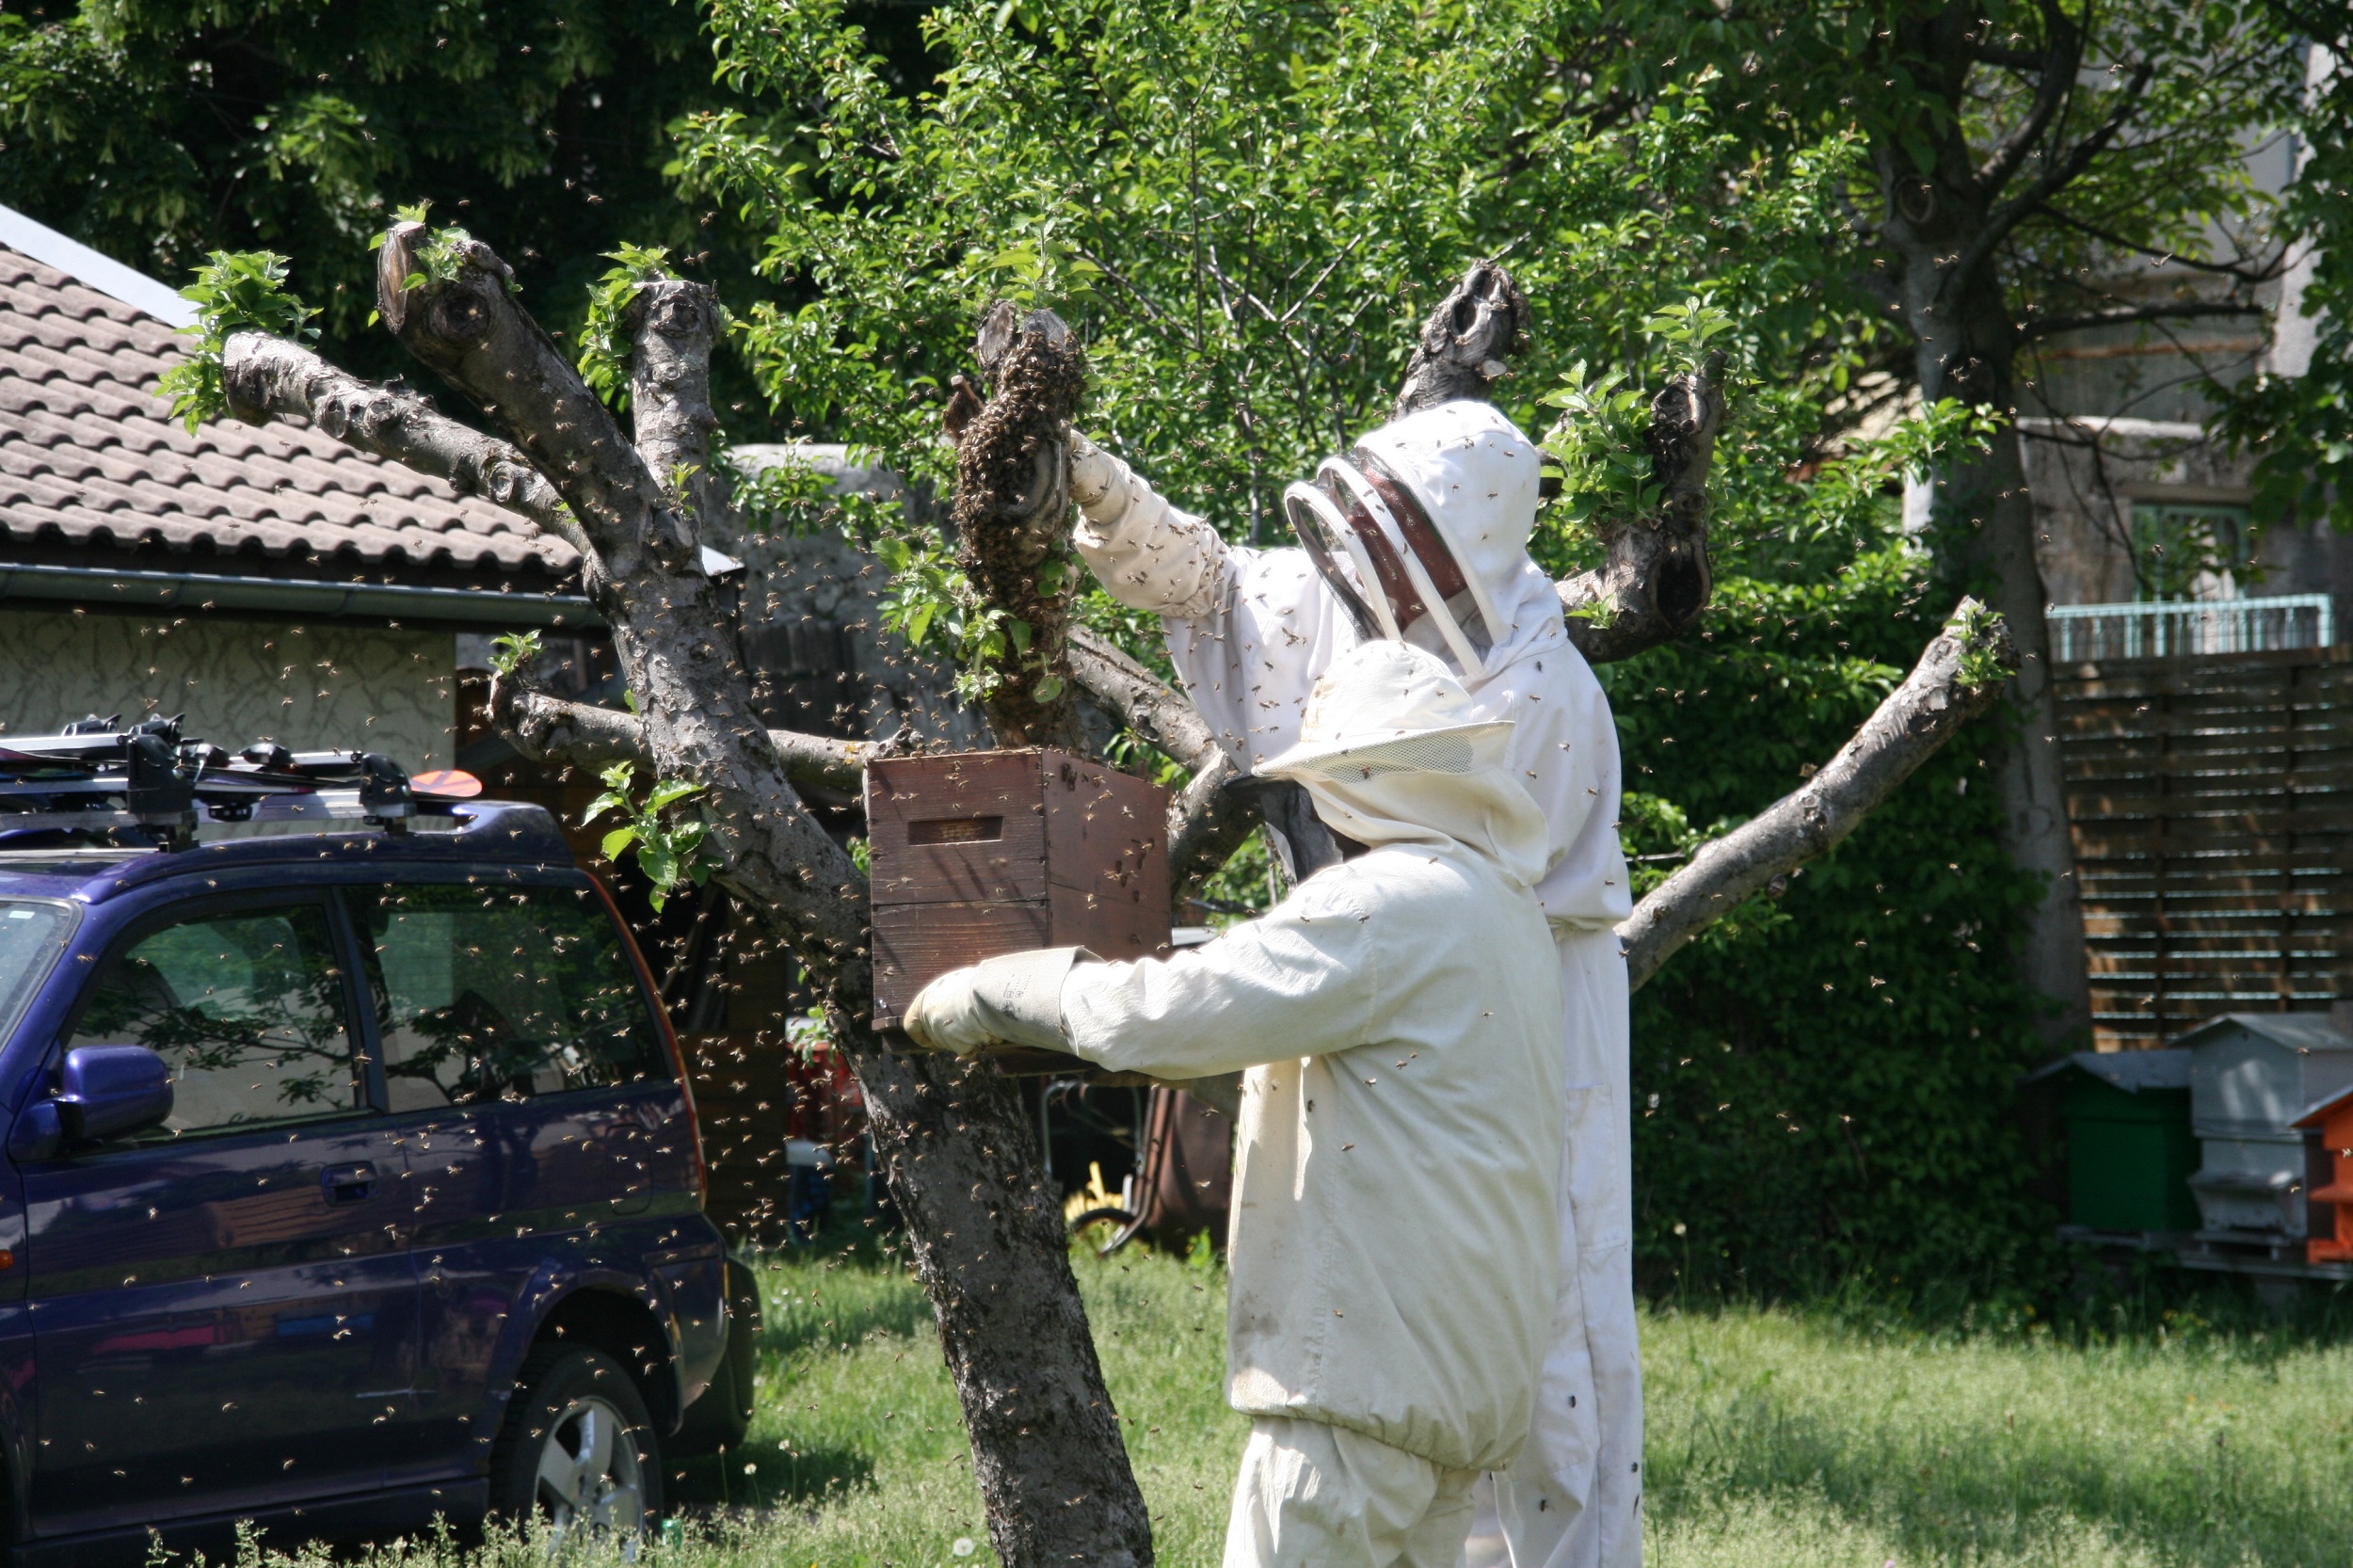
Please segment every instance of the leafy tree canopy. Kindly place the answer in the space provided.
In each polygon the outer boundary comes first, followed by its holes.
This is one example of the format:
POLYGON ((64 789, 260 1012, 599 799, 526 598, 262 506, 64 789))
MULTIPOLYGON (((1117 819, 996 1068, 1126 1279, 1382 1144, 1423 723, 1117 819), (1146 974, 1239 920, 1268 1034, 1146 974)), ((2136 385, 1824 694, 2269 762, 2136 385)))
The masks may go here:
POLYGON ((153 0, 39 1, 0 13, 0 200, 158 278, 183 280, 214 250, 268 249, 287 256, 293 287, 318 308, 327 347, 352 368, 385 375, 401 367, 389 341, 366 328, 374 294, 369 243, 400 203, 430 198, 438 216, 475 226, 496 242, 555 328, 575 328, 604 253, 625 239, 667 245, 676 258, 740 287, 751 248, 725 220, 678 201, 663 172, 673 152, 664 127, 686 109, 721 102, 694 8, 659 0, 552 0, 547 4, 382 6, 347 1, 294 7, 243 0, 192 7, 153 0))
MULTIPOLYGON (((1385 417, 1423 313, 1471 260, 1501 257, 1536 305, 1534 341, 1501 391, 1513 415, 1549 439, 1565 483, 1543 520, 1538 552, 1562 573, 1592 560, 1593 520, 1641 504, 1647 391, 1705 353, 1723 352, 1737 398, 1716 470, 1718 601, 1694 639, 1605 670, 1627 744, 1627 836, 1646 887, 1695 845, 1792 789, 1886 694, 1946 612, 1899 522, 1901 476, 1987 436, 1986 417, 1948 403, 1891 422, 1859 385, 1891 347, 1845 204, 1867 172, 1868 138, 1836 124, 1769 148, 1740 138, 1710 72, 1664 83, 1598 6, 1554 0, 1491 8, 1110 3, 948 4, 924 23, 942 73, 921 95, 896 90, 840 7, 719 1, 712 15, 734 106, 684 128, 684 179, 767 232, 764 274, 801 304, 747 311, 744 343, 777 412, 944 480, 936 433, 948 378, 971 367, 974 312, 1001 295, 1053 305, 1086 337, 1094 377, 1086 427, 1235 538, 1282 542, 1279 488, 1385 417)), ((1637 1110, 1650 1270, 1795 1284, 1788 1250, 1898 1273, 1920 1261, 2017 1274, 2015 1238, 2041 1230, 2021 1149, 2002 1123, 2011 1075, 2037 1053, 2032 1005, 2006 964, 2025 890, 1994 844, 1998 808, 1967 742, 1778 902, 1756 900, 1640 998, 1637 1110), (1769 1202, 1737 1170, 1783 1172, 1769 1202), (1921 1236, 1944 1236, 1942 1260, 1918 1258, 1921 1236)), ((901 627, 953 648, 971 605, 936 537, 901 522, 886 544, 901 627)))

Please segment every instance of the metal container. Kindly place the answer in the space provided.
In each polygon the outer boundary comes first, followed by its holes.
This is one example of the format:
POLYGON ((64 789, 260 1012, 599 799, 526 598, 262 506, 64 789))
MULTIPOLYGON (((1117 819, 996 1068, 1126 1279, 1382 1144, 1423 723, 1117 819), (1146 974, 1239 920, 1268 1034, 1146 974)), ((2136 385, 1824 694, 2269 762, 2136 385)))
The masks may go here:
POLYGON ((2200 1207, 2203 1235, 2211 1240, 2293 1243, 2300 1249, 2309 1233, 2306 1135, 2293 1124, 2314 1103, 2353 1083, 2353 1039, 2319 1014, 2230 1014, 2216 1018, 2180 1039, 2191 1055, 2190 1093, 2192 1126, 2201 1144, 2201 1167, 2188 1182, 2200 1207))

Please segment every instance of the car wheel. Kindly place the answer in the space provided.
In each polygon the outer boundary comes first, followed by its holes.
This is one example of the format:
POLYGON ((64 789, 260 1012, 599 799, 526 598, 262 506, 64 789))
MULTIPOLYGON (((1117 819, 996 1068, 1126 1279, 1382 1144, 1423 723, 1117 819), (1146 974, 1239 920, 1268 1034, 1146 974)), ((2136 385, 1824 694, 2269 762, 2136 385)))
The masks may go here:
POLYGON ((623 1541, 643 1537, 660 1516, 663 1464, 648 1410, 638 1389, 618 1362, 597 1349, 548 1345, 534 1351, 524 1363, 507 1421, 492 1452, 492 1510, 503 1518, 544 1528, 553 1543, 598 1536, 623 1541))

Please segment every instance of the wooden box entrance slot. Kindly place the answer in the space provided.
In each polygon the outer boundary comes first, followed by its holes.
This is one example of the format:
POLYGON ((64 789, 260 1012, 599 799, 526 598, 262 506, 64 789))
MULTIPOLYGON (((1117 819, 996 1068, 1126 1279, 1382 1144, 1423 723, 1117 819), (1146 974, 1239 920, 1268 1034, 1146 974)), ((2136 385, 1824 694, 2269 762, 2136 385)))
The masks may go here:
POLYGON ((984 958, 1041 948, 1080 945, 1108 961, 1164 955, 1170 951, 1171 913, 1166 845, 1167 791, 1087 758, 1048 750, 967 753, 875 760, 867 770, 875 1028, 895 1028, 914 997, 936 976, 984 958))

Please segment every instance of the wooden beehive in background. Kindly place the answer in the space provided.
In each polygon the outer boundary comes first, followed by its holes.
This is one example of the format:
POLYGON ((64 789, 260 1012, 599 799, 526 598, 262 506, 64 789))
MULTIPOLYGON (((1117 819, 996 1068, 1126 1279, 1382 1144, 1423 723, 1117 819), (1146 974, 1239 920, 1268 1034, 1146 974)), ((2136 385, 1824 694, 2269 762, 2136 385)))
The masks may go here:
POLYGON ((867 770, 875 1027, 894 1029, 916 994, 940 973, 996 955, 1049 947, 1082 946, 1108 961, 1164 955, 1170 951, 1171 915, 1166 843, 1167 791, 1086 758, 1048 749, 937 755, 873 760, 867 770))

